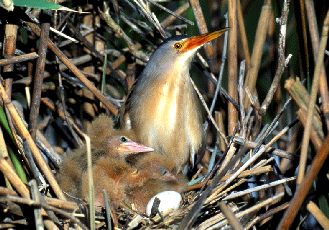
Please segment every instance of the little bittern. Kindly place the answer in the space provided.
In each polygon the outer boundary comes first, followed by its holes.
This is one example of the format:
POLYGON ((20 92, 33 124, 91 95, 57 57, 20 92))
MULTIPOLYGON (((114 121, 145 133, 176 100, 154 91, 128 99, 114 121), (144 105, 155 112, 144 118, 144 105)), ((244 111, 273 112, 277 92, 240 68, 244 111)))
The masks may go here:
POLYGON ((163 154, 172 160, 172 163, 178 171, 187 162, 190 156, 191 163, 193 163, 195 155, 202 149, 204 140, 204 134, 202 124, 202 118, 199 108, 199 102, 190 79, 189 70, 192 59, 199 48, 206 43, 222 35, 228 28, 206 34, 192 37, 184 35, 171 37, 163 42, 155 51, 151 56, 146 66, 141 74, 137 79, 121 113, 121 118, 123 121, 122 127, 128 129, 134 130, 138 141, 143 144, 154 148, 155 152, 163 154))

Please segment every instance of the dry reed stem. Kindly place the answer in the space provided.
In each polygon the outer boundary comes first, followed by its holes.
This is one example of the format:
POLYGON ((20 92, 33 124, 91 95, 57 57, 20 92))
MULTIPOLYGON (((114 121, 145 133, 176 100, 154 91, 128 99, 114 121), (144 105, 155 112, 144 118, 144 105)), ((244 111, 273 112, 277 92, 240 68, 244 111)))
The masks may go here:
POLYGON ((55 106, 50 99, 46 98, 41 98, 41 102, 42 102, 49 108, 54 112, 57 112, 58 116, 64 120, 70 123, 77 133, 81 136, 83 136, 84 133, 81 131, 79 127, 75 124, 74 120, 70 117, 65 117, 64 111, 60 108, 55 106))
MULTIPOLYGON (((233 100, 237 101, 238 97, 238 90, 237 92, 238 84, 238 75, 237 52, 237 39, 238 35, 237 14, 237 5, 236 0, 228 0, 228 19, 229 25, 228 23, 230 29, 228 33, 229 33, 228 40, 228 80, 229 78, 228 87, 228 92, 230 96, 231 96, 233 100)), ((228 134, 231 135, 234 131, 236 125, 238 121, 238 112, 236 108, 230 103, 228 106, 228 134)))
POLYGON ((0 170, 3 174, 9 181, 11 184, 22 197, 29 198, 30 196, 29 191, 25 185, 21 180, 14 170, 9 164, 4 157, 0 157, 0 170))
MULTIPOLYGON (((313 119, 313 124, 310 131, 310 136, 312 143, 317 151, 321 148, 321 145, 324 139, 324 135, 321 129, 321 127, 318 127, 316 122, 314 120, 316 119, 313 119)), ((299 118, 304 127, 306 126, 307 117, 307 113, 305 110, 301 109, 300 108, 297 112, 297 115, 299 118)))
POLYGON ((146 62, 148 61, 148 57, 141 52, 137 52, 139 51, 136 49, 134 44, 132 40, 128 37, 120 26, 114 21, 109 13, 109 9, 104 3, 104 11, 103 13, 100 9, 99 12, 100 14, 107 24, 115 33, 118 37, 124 40, 128 47, 132 55, 146 62))
POLYGON ((292 178, 283 179, 271 182, 270 183, 259 186, 257 186, 253 188, 247 189, 243 191, 237 192, 235 192, 225 197, 223 200, 227 200, 234 199, 238 197, 240 197, 250 193, 258 191, 280 185, 287 182, 292 181, 296 179, 295 177, 290 177, 292 178))
POLYGON ((245 225, 245 230, 249 230, 251 228, 257 223, 269 218, 270 217, 271 217, 275 214, 287 208, 288 208, 289 204, 288 202, 286 203, 281 205, 277 207, 270 210, 267 210, 266 213, 256 217, 246 226, 245 225))
MULTIPOLYGON (((281 193, 258 203, 250 208, 247 209, 243 211, 237 213, 234 215, 238 218, 240 218, 247 215, 248 214, 256 211, 274 202, 278 199, 282 198, 284 195, 284 193, 281 193)), ((224 226, 228 223, 227 220, 224 220, 220 222, 218 221, 214 223, 213 223, 215 218, 211 218, 209 219, 201 224, 200 224, 199 228, 200 230, 205 229, 210 229, 208 230, 217 229, 224 226)))
POLYGON ((290 202, 289 208, 285 212, 285 213, 280 222, 277 229, 283 230, 285 229, 289 229, 295 218, 310 189, 312 185, 314 180, 317 176, 324 163, 328 156, 329 152, 329 136, 327 136, 323 143, 321 148, 316 154, 308 171, 306 175, 302 181, 298 186, 293 198, 290 202))
MULTIPOLYGON (((190 0, 189 2, 193 11, 195 18, 200 34, 203 34, 208 33, 208 29, 206 23, 199 0, 190 0)), ((216 65, 215 54, 214 49, 211 43, 208 43, 204 45, 204 47, 206 56, 209 62, 209 67, 210 65, 211 72, 215 72, 216 65)))
MULTIPOLYGON (((33 208, 34 210, 35 226, 37 230, 42 230, 44 229, 43 220, 41 212, 41 208, 39 207, 35 207, 33 208)), ((31 195, 32 199, 36 202, 41 202, 40 199, 39 192, 37 188, 37 185, 35 180, 31 180, 29 183, 31 190, 31 195)))
MULTIPOLYGON (((304 87, 299 78, 293 79, 294 78, 290 78, 285 81, 285 88, 289 93, 297 105, 302 109, 306 111, 307 111, 307 106, 309 105, 310 101, 310 96, 306 88, 304 87)), ((315 110, 316 110, 314 114, 315 118, 313 119, 319 124, 321 124, 320 108, 316 105, 315 106, 315 110)))
MULTIPOLYGON (((57 198, 44 197, 47 204, 58 208, 60 209, 64 209, 72 211, 77 210, 79 209, 78 205, 74 202, 67 201, 56 199, 57 198)), ((18 196, 18 193, 15 191, 11 189, 3 187, 0 186, 0 195, 5 195, 18 196)))
MULTIPOLYGON (((255 168, 248 170, 243 171, 238 177, 238 178, 242 178, 252 176, 254 176, 266 173, 272 172, 273 170, 272 166, 265 166, 263 167, 255 168)), ((192 185, 187 188, 187 191, 189 191, 201 188, 203 185, 204 187, 204 183, 198 183, 193 185, 192 185)), ((229 175, 226 175, 220 179, 220 182, 223 182, 228 179, 231 175, 232 174, 227 174, 229 175)), ((208 185, 210 184, 212 180, 211 180, 207 182, 207 186, 208 185)))
MULTIPOLYGON (((280 149, 272 148, 274 147, 270 147, 265 151, 274 155, 281 156, 279 157, 290 159, 294 159, 295 156, 290 152, 292 151, 285 151, 280 149)), ((239 137, 235 137, 234 141, 237 143, 242 144, 247 147, 251 149, 252 149, 256 148, 258 144, 252 141, 245 140, 239 137)), ((265 145, 261 145, 262 148, 265 145)))
POLYGON ((325 51, 328 39, 329 23, 329 10, 325 18, 323 27, 322 36, 320 43, 316 60, 316 64, 314 72, 312 87, 310 98, 310 101, 308 105, 307 112, 307 118, 303 138, 301 149, 300 159, 299 164, 299 168, 297 180, 297 183, 300 184, 304 177, 306 166, 307 155, 307 151, 309 146, 309 139, 313 121, 313 117, 314 109, 316 102, 317 94, 318 92, 323 62, 325 51))
POLYGON ((49 37, 49 32, 50 24, 48 23, 43 23, 41 26, 41 30, 39 46, 38 55, 39 56, 36 63, 36 73, 34 79, 33 91, 30 109, 29 121, 28 125, 30 134, 32 138, 35 142, 36 136, 38 121, 37 119, 39 114, 40 102, 42 88, 44 71, 45 67, 46 60, 47 44, 49 37))
POLYGON ((5 59, 1 59, 0 62, 0 67, 4 66, 18 63, 30 60, 34 60, 34 59, 38 58, 38 54, 36 52, 32 52, 28 54, 25 54, 9 58, 5 59))
MULTIPOLYGON (((9 23, 5 25, 5 34, 3 45, 3 54, 4 58, 8 59, 13 57, 16 49, 16 43, 18 26, 14 24, 9 24, 9 23)), ((13 72, 14 66, 14 64, 10 64, 3 67, 3 73, 12 72, 13 72)))
POLYGON ((272 145, 284 134, 288 131, 290 127, 288 126, 282 130, 267 144, 264 147, 260 147, 258 151, 245 163, 232 175, 231 175, 229 179, 228 179, 221 185, 207 198, 206 203, 211 201, 213 199, 229 184, 235 179, 236 179, 239 174, 241 173, 254 162, 272 145))
POLYGON ((273 80, 270 88, 261 106, 260 115, 264 116, 266 112, 268 107, 271 102, 276 91, 279 85, 281 77, 287 64, 291 57, 291 55, 288 55, 287 59, 285 58, 286 36, 286 30, 288 18, 290 1, 286 0, 285 0, 283 4, 283 8, 282 10, 281 17, 276 21, 279 23, 280 27, 280 31, 278 45, 278 56, 279 54, 278 62, 278 66, 273 80))
MULTIPOLYGON (((305 0, 305 6, 307 14, 309 33, 311 37, 311 38, 313 53, 314 60, 317 60, 319 49, 319 35, 316 16, 314 8, 314 4, 313 0, 305 0)), ((322 100, 323 100, 323 110, 325 117, 326 121, 327 129, 329 129, 329 123, 328 119, 329 109, 329 95, 328 84, 324 66, 322 65, 318 68, 320 68, 320 80, 319 88, 322 100)))
POLYGON ((329 230, 329 220, 325 215, 318 207, 314 202, 310 201, 306 206, 308 210, 314 217, 319 223, 323 228, 325 230, 329 230))
MULTIPOLYGON (((271 0, 266 0, 262 9, 258 24, 257 30, 255 36, 255 40, 251 57, 251 61, 249 70, 248 70, 244 85, 250 90, 251 95, 255 95, 255 87, 258 75, 262 54, 268 28, 269 21, 272 9, 271 4, 271 0)), ((246 109, 249 109, 250 103, 248 99, 249 98, 245 98, 244 104, 246 109)))
POLYGON ((246 32, 241 6, 241 1, 239 0, 237 0, 237 16, 238 24, 240 39, 242 43, 242 47, 246 64, 246 69, 249 69, 250 63, 250 55, 248 42, 246 32))
POLYGON ((219 208, 227 220, 230 226, 235 230, 242 230, 243 228, 243 227, 237 218, 231 210, 226 204, 224 201, 220 201, 222 202, 219 202, 219 208))
POLYGON ((87 230, 89 229, 83 224, 82 224, 80 220, 73 216, 73 215, 62 210, 54 207, 47 204, 42 203, 34 201, 28 198, 22 198, 15 196, 7 195, 6 197, 2 198, 0 198, 0 201, 9 200, 16 203, 25 204, 31 206, 33 206, 42 207, 43 209, 50 210, 64 216, 64 217, 69 219, 74 223, 78 224, 82 229, 87 230))
MULTIPOLYGON (((72 72, 101 102, 115 115, 117 115, 118 111, 98 89, 86 78, 76 66, 72 64, 63 52, 57 48, 57 47, 52 41, 48 40, 48 48, 50 48, 55 54, 72 72)), ((28 22, 27 24, 32 31, 39 36, 40 34, 40 28, 35 24, 28 22)))
POLYGON ((7 109, 8 109, 13 121, 16 125, 16 127, 20 135, 23 139, 26 139, 32 152, 34 158, 40 169, 43 173, 47 179, 57 197, 61 199, 66 200, 66 199, 56 180, 49 167, 47 163, 41 154, 35 143, 31 137, 22 120, 15 108, 9 99, 2 85, 0 83, 0 93, 1 97, 5 104, 7 109))

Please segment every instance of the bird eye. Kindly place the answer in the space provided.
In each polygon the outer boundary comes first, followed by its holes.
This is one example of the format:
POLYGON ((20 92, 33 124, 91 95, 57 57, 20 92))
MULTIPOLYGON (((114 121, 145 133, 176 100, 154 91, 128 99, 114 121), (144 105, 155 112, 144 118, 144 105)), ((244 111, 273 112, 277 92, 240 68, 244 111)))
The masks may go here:
POLYGON ((121 138, 120 136, 120 141, 123 142, 127 142, 128 141, 126 137, 122 136, 121 138))
POLYGON ((174 46, 175 49, 181 49, 182 48, 182 44, 180 43, 175 43, 174 46))
POLYGON ((167 170, 164 168, 161 168, 160 172, 163 176, 164 175, 167 173, 167 170))

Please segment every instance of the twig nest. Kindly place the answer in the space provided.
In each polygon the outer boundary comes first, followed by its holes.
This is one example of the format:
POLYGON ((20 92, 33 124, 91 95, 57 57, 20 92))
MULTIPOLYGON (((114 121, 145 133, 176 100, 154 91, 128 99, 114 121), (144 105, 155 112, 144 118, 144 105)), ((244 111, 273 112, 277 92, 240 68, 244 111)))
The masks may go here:
POLYGON ((148 203, 146 209, 146 213, 149 217, 152 214, 156 214, 157 210, 162 213, 166 212, 166 211, 170 210, 174 211, 178 209, 182 200, 182 196, 178 192, 174 191, 165 191, 160 193, 159 193, 153 197, 151 199, 148 203))

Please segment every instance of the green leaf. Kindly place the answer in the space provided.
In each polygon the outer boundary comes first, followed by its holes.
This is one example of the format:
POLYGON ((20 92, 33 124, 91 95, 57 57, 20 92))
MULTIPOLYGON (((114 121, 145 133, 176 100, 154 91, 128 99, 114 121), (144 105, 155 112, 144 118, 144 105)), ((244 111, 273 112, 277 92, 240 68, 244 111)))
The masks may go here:
POLYGON ((28 7, 42 9, 52 9, 54 10, 59 8, 61 6, 52 2, 49 2, 45 0, 13 0, 15 6, 28 7))
MULTIPOLYGON (((25 7, 36 8, 40 9, 57 10, 63 10, 76 12, 78 12, 62 6, 46 0, 13 0, 13 2, 14 6, 25 7)), ((0 3, 3 4, 3 0, 0 0, 0 3)))

